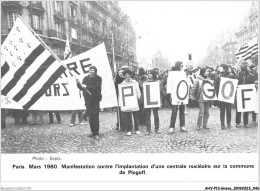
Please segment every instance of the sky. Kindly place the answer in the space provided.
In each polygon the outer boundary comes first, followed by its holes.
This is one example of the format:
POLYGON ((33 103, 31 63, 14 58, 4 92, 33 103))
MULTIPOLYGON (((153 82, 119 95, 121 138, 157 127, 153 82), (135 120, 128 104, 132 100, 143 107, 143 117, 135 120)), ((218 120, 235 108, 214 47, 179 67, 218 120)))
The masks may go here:
POLYGON ((251 1, 119 1, 119 4, 123 12, 129 16, 136 31, 136 36, 141 36, 141 38, 136 40, 137 58, 138 63, 143 58, 151 59, 155 52, 160 49, 163 55, 167 57, 172 63, 178 60, 187 61, 188 57, 188 53, 192 53, 193 62, 195 63, 206 57, 208 45, 223 31, 229 29, 236 29, 239 25, 244 17, 249 13, 251 1))

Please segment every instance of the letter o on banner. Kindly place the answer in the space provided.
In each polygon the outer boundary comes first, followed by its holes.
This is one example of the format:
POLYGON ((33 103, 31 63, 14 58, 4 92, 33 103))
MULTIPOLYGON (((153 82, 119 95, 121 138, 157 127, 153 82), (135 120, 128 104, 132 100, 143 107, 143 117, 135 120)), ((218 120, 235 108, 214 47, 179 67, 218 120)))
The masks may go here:
POLYGON ((210 95, 206 94, 204 87, 205 84, 210 84, 212 87, 213 85, 211 82, 207 81, 203 81, 201 85, 202 92, 206 98, 207 97, 209 99, 213 99, 215 96, 215 91, 213 90, 209 90, 213 93, 212 96, 208 96, 210 95))
POLYGON ((176 91, 177 98, 180 100, 185 100, 187 98, 188 94, 188 90, 189 86, 187 82, 185 80, 181 80, 178 84, 176 91), (184 97, 180 97, 179 92, 179 88, 182 83, 184 83, 185 84, 187 89, 186 94, 184 97))
POLYGON ((223 85, 221 91, 221 93, 224 99, 230 99, 234 93, 234 88, 235 90, 233 83, 230 81, 226 81, 223 85), (225 95, 225 91, 224 91, 227 85, 230 85, 231 88, 230 93, 228 96, 225 95))

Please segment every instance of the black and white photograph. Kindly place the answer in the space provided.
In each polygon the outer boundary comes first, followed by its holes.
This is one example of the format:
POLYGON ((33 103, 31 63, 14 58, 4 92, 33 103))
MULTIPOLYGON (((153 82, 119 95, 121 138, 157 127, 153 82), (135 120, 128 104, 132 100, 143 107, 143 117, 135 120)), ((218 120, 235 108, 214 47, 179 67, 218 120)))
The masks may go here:
MULTIPOLYGON (((156 169, 183 168, 176 164, 183 160, 191 170, 198 167, 191 162, 194 155, 194 162, 201 160, 202 168, 213 168, 214 157, 225 160, 230 157, 230 165, 220 164, 230 171, 234 168, 244 170, 231 172, 239 178, 233 177, 232 181, 244 180, 249 182, 258 179, 247 188, 259 190, 259 152, 258 110, 259 112, 258 72, 259 0, 247 1, 1 1, 1 166, 2 181, 6 185, 0 189, 7 190, 20 188, 10 186, 11 174, 15 173, 15 181, 38 180, 23 177, 19 179, 23 170, 28 174, 41 174, 41 169, 51 174, 57 170, 59 174, 72 172, 66 168, 92 168, 99 172, 94 173, 91 181, 98 180, 98 173, 105 173, 100 180, 128 181, 130 174, 141 177, 140 181, 147 181, 150 176, 155 177, 156 169), (120 178, 114 180, 105 169, 113 168, 120 178), (80 163, 89 157, 101 158, 102 162, 93 159, 85 164, 80 163), (168 162, 171 158, 178 160, 173 168, 168 162), (31 159, 23 163, 19 156, 31 159), (137 163, 143 164, 139 167, 130 167, 137 163), (156 164, 161 159, 164 165, 156 164), (206 162, 212 163, 211 167, 207 167, 206 162), (75 162, 68 159, 75 156, 75 162), (186 159, 185 154, 188 154, 190 160, 186 159), (145 163, 146 156, 150 161, 145 163), (248 176, 246 180, 241 176, 248 176)), ((194 181, 195 187, 185 187, 185 182, 171 189, 198 189, 195 181, 204 181, 204 176, 194 178, 195 174, 188 175, 183 171, 179 179, 174 175, 174 180, 166 178, 165 181, 194 181)), ((78 185, 73 190, 106 189, 102 187, 82 187, 78 185)), ((218 182, 219 187, 200 187, 204 190, 223 189, 218 182)), ((21 190, 34 190, 27 184, 21 190)), ((213 180, 215 176, 212 169, 209 181, 213 180)), ((166 186, 153 188, 163 190, 170 189, 166 186)), ((220 181, 229 175, 222 169, 224 175, 220 181)), ((53 181, 65 181, 54 176, 53 181)), ((163 178, 160 170, 158 182, 163 178)), ((78 175, 80 180, 84 181, 83 175, 78 175)), ((240 189, 232 186, 224 189, 240 189)), ((90 171, 85 176, 91 178, 90 171)), ((41 189, 35 185, 35 191, 41 189)), ((59 187, 65 190, 70 188, 59 187)))

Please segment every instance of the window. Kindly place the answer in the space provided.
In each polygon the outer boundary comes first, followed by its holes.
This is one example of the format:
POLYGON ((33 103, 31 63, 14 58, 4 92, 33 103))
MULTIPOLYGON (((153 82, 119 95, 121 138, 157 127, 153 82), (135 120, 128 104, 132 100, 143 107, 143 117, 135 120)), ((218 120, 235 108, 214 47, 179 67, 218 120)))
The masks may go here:
POLYGON ((76 15, 76 9, 72 7, 70 7, 70 15, 71 17, 75 17, 76 15))
POLYGON ((33 29, 40 30, 41 30, 41 17, 38 15, 34 15, 32 16, 33 20, 33 29))
POLYGON ((8 13, 8 27, 11 28, 12 28, 16 19, 18 15, 18 13, 8 13))
POLYGON ((63 23, 56 23, 55 26, 57 32, 57 36, 58 38, 62 38, 63 30, 63 23))
POLYGON ((76 29, 72 28, 71 29, 71 34, 73 39, 77 39, 77 33, 76 29))
POLYGON ((54 3, 55 11, 56 11, 62 14, 63 12, 63 2, 61 1, 55 1, 54 3))

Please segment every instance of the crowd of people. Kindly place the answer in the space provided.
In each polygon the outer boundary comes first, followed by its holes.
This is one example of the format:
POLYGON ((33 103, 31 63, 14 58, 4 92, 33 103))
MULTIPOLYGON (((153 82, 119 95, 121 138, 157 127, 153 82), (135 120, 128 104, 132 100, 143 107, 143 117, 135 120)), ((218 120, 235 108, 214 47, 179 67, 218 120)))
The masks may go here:
MULTIPOLYGON (((159 108, 144 108, 144 101, 143 84, 146 82, 159 82, 161 103, 161 107, 171 107, 172 111, 169 121, 169 132, 171 135, 174 131, 178 110, 179 112, 180 131, 187 132, 185 125, 185 115, 187 115, 187 109, 184 103, 171 99, 171 95, 166 93, 169 70, 164 71, 157 68, 146 70, 142 67, 138 68, 136 73, 131 71, 129 67, 123 67, 118 70, 114 79, 117 98, 118 96, 118 85, 123 84, 130 83, 134 84, 138 101, 138 107, 125 111, 121 111, 120 107, 117 108, 117 117, 116 130, 124 131, 130 137, 133 128, 136 134, 140 134, 139 125, 146 125, 146 136, 152 132, 151 127, 151 116, 152 110, 154 117, 154 132, 160 134, 159 108)), ((238 69, 225 64, 218 65, 215 69, 211 67, 183 68, 183 63, 178 60, 170 70, 173 71, 184 72, 187 76, 192 75, 196 76, 194 83, 190 87, 189 107, 198 106, 199 110, 196 129, 211 129, 208 125, 208 121, 210 114, 210 108, 220 108, 220 115, 221 129, 223 130, 232 128, 231 123, 232 119, 231 112, 232 107, 236 107, 236 113, 235 122, 237 128, 241 127, 241 112, 237 112, 237 99, 234 104, 218 101, 209 101, 203 99, 202 93, 199 81, 210 81, 214 83, 216 93, 218 94, 221 77, 234 79, 238 79, 238 85, 243 84, 254 84, 258 90, 258 79, 257 66, 248 64, 245 60, 238 69)), ((83 93, 85 100, 86 110, 71 111, 71 119, 70 126, 76 125, 76 117, 78 114, 78 124, 83 125, 82 121, 89 119, 90 127, 92 133, 89 137, 94 137, 99 140, 98 134, 99 132, 99 114, 100 110, 99 103, 102 99, 101 91, 102 79, 97 73, 97 69, 92 66, 90 74, 83 79, 82 83, 77 80, 77 86, 83 93)), ((28 111, 20 110, 12 110, 11 114, 14 119, 15 124, 27 124, 28 111)), ((32 121, 30 125, 43 124, 43 111, 31 111, 32 121), (36 121, 39 114, 39 122, 36 121)), ((243 119, 244 127, 248 128, 250 127, 248 123, 249 113, 252 113, 253 123, 256 123, 256 112, 243 112, 243 119)), ((48 111, 50 124, 54 123, 53 113, 56 115, 57 123, 61 123, 61 117, 59 111, 48 111)))

